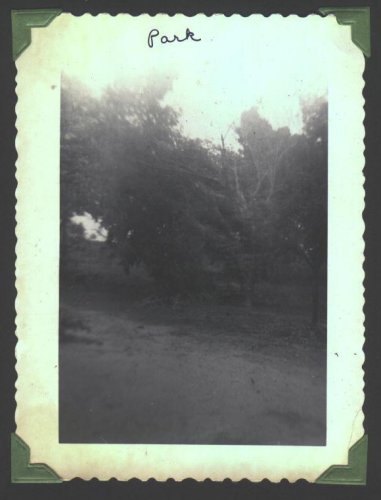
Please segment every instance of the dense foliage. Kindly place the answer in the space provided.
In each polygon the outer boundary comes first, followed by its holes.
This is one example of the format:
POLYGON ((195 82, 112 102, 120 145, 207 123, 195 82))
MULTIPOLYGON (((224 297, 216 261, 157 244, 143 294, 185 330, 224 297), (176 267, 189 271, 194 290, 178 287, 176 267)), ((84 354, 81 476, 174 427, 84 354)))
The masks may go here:
POLYGON ((229 132, 237 135, 239 146, 235 151, 225 146, 225 137, 221 134, 221 144, 217 145, 186 137, 181 130, 178 113, 163 102, 168 88, 159 85, 137 91, 114 87, 109 89, 99 98, 93 97, 77 83, 63 78, 61 108, 61 256, 63 269, 66 259, 68 226, 73 215, 87 212, 107 230, 107 241, 123 264, 127 274, 132 266, 142 263, 163 295, 193 295, 220 287, 236 287, 246 303, 250 304, 256 282, 271 279, 280 261, 292 269, 303 260, 314 288, 313 323, 317 320, 317 294, 326 259, 327 205, 327 102, 321 99, 303 107, 304 124, 303 133, 293 136, 287 128, 275 129, 253 108, 241 114, 239 126, 229 132))

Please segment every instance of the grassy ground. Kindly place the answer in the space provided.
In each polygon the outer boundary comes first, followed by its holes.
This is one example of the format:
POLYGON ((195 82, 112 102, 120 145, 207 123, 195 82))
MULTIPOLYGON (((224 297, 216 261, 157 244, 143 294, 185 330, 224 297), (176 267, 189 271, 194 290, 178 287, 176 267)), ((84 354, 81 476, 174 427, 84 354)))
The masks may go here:
POLYGON ((254 309, 237 306, 188 304, 166 305, 149 301, 136 301, 114 288, 94 286, 85 288, 74 286, 61 288, 60 397, 60 440, 66 442, 243 444, 321 445, 325 443, 325 353, 324 329, 321 325, 321 338, 310 333, 308 311, 260 306, 254 309))

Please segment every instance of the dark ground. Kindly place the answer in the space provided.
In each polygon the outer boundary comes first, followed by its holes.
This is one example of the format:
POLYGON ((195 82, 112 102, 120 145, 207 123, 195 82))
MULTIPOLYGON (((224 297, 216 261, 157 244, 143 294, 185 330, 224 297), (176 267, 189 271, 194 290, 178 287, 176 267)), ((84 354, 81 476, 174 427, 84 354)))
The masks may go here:
POLYGON ((61 442, 106 443, 148 443, 294 445, 325 445, 326 356, 323 324, 320 328, 320 338, 310 332, 308 312, 296 307, 284 312, 264 305, 251 309, 237 305, 163 304, 153 301, 134 301, 113 286, 61 286, 60 399, 60 438, 61 442))

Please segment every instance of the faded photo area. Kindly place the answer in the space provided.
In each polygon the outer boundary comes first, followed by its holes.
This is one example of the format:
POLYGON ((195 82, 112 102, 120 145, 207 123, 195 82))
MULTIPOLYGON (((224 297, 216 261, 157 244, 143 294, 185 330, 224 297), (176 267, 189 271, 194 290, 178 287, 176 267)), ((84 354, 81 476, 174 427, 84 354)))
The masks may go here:
POLYGON ((153 443, 185 444, 326 445, 326 352, 328 96, 320 32, 315 33, 296 18, 272 19, 270 32, 264 17, 254 26, 243 18, 204 18, 192 24, 192 18, 146 17, 130 19, 128 29, 115 18, 102 19, 102 31, 96 31, 93 19, 82 19, 80 34, 74 24, 71 42, 76 51, 61 78, 60 228, 59 421, 60 443, 153 443), (149 47, 146 39, 152 28, 169 37, 183 38, 188 27, 198 40, 162 44, 157 36, 149 47))

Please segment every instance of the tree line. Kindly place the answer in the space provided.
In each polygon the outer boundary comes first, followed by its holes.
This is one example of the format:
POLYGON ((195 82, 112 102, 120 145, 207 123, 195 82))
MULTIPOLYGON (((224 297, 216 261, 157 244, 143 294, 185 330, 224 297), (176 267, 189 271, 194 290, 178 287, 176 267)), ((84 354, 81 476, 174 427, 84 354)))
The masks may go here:
POLYGON ((190 295, 225 284, 237 284, 244 303, 251 305, 253 290, 258 281, 269 279, 276 259, 287 254, 289 261, 303 260, 308 271, 312 294, 311 322, 316 325, 318 318, 319 285, 324 274, 327 252, 327 104, 324 97, 303 105, 303 131, 293 135, 288 128, 274 129, 255 107, 243 112, 237 125, 221 133, 220 144, 188 138, 181 130, 179 112, 164 103, 168 87, 158 85, 144 88, 139 91, 117 86, 109 87, 97 98, 78 82, 63 77, 61 95, 61 268, 65 268, 68 243, 68 228, 73 215, 87 212, 107 230, 107 242, 120 260, 127 274, 133 265, 142 264, 156 284, 159 292, 167 296, 190 295), (239 147, 234 149, 226 145, 226 133, 237 135, 239 147))

